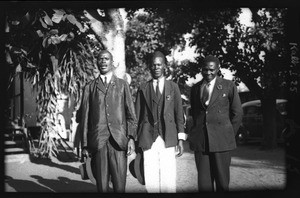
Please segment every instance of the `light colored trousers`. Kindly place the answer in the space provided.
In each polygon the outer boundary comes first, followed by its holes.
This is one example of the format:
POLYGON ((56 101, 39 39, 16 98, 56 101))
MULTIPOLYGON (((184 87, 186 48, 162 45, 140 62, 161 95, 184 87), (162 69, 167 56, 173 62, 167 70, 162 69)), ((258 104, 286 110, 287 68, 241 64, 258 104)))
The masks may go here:
POLYGON ((158 137, 149 150, 144 151, 144 166, 145 186, 148 193, 176 193, 176 168, 175 147, 165 148, 165 142, 159 135, 158 137))

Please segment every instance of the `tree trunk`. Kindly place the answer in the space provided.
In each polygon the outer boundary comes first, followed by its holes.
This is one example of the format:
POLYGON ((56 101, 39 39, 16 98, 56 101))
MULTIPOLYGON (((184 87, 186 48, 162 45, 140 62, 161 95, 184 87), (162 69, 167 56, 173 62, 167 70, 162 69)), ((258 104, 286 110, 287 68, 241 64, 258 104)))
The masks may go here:
POLYGON ((103 44, 104 48, 111 52, 113 56, 115 69, 114 72, 117 76, 124 79, 126 70, 125 59, 125 20, 121 14, 122 11, 123 13, 125 9, 119 8, 115 9, 108 9, 106 13, 107 13, 106 20, 100 21, 93 10, 93 15, 91 11, 85 11, 85 15, 90 21, 92 29, 99 39, 98 40, 103 44))
POLYGON ((263 119, 263 134, 262 145, 261 145, 263 149, 273 149, 277 147, 277 143, 276 136, 277 138, 276 115, 276 101, 275 97, 273 98, 263 98, 261 99, 261 103, 263 119))

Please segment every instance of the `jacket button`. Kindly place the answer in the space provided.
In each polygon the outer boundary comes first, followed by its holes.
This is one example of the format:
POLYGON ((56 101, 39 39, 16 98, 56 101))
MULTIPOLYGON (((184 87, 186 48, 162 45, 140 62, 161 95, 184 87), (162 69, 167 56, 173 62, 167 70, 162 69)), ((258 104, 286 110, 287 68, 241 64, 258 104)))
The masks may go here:
POLYGON ((111 124, 112 123, 108 123, 109 127, 111 124))

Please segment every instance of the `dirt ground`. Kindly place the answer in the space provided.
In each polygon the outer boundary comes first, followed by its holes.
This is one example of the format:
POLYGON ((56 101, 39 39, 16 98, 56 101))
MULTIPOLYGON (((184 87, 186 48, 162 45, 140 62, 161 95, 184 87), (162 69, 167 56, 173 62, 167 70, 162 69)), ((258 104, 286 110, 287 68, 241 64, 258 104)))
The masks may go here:
MULTIPOLYGON (((96 187, 88 180, 81 180, 79 169, 80 162, 74 159, 76 155, 71 152, 68 154, 72 155, 72 159, 67 156, 65 152, 61 152, 60 156, 51 160, 42 159, 31 161, 28 156, 24 155, 17 156, 6 156, 5 160, 4 179, 4 192, 69 192, 96 193, 96 187)), ((257 145, 248 145, 246 146, 239 146, 233 153, 231 166, 230 168, 231 172, 230 191, 234 192, 255 191, 266 191, 274 190, 285 191, 287 186, 287 174, 285 160, 285 150, 281 147, 271 151, 261 151, 257 145)), ((181 157, 177 158, 177 193, 197 193, 197 174, 193 152, 189 150, 186 144, 186 151, 181 157)), ((128 171, 126 189, 126 193, 146 193, 145 186, 141 185, 128 171)), ((132 155, 128 160, 129 163, 134 157, 132 155)))

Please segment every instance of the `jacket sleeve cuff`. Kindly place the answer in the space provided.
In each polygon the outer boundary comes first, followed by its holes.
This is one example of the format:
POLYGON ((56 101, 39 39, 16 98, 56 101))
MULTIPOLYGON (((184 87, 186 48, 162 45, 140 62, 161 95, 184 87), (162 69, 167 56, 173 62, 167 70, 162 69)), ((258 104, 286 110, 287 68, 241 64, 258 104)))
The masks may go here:
POLYGON ((179 132, 178 135, 178 139, 180 140, 184 140, 184 142, 187 138, 187 134, 183 132, 179 132))

